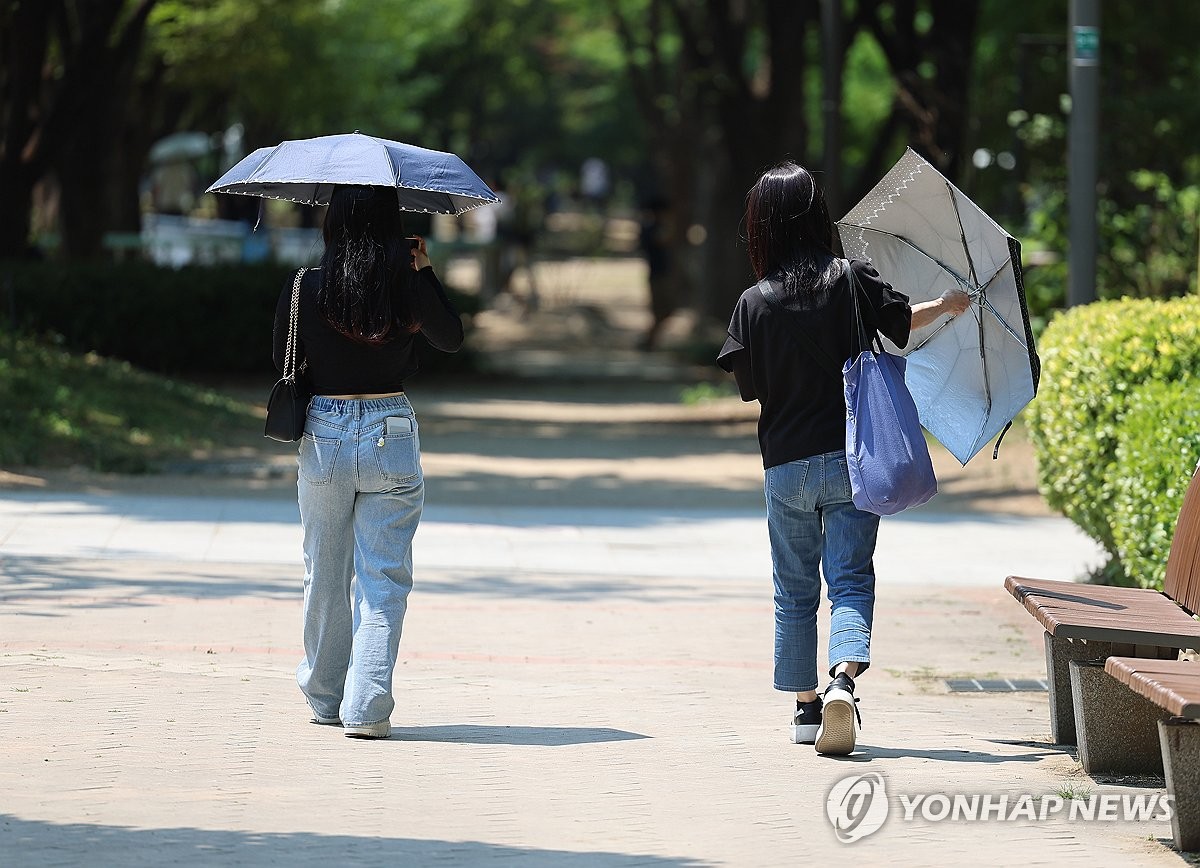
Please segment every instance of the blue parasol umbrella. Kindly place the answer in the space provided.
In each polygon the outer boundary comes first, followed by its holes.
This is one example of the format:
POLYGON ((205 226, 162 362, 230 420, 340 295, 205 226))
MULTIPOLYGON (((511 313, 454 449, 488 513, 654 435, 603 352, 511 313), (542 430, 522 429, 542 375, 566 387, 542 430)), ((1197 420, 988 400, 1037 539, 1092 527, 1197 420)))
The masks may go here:
POLYGON ((288 200, 305 204, 327 204, 335 185, 349 185, 395 187, 402 211, 458 215, 486 204, 496 203, 500 199, 458 156, 363 134, 358 132, 283 142, 275 147, 260 148, 244 158, 208 188, 208 192, 247 195, 288 200))

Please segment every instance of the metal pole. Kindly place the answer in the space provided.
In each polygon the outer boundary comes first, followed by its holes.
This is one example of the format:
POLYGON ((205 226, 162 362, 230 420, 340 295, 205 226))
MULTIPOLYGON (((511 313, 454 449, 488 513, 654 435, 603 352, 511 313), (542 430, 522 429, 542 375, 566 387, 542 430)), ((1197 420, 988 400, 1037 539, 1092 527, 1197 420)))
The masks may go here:
POLYGON ((1100 63, 1100 0, 1070 0, 1070 27, 1068 37, 1070 56, 1069 84, 1071 101, 1068 135, 1068 188, 1069 220, 1068 305, 1075 306, 1096 300, 1097 200, 1097 152, 1100 63))
POLYGON ((841 150, 840 111, 842 99, 842 73, 841 0, 821 0, 822 55, 823 73, 822 115, 823 121, 823 167, 825 176, 822 184, 828 208, 833 219, 838 219, 842 213, 841 190, 841 150))

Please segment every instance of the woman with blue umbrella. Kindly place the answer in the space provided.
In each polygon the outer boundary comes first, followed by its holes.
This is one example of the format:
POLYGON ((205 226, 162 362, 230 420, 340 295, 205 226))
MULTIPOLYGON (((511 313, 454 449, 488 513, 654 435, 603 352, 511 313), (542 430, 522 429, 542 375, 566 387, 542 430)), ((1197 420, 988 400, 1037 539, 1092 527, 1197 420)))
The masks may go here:
MULTIPOLYGON (((456 352, 463 342, 463 324, 431 268, 423 238, 406 238, 395 187, 337 185, 332 190, 324 225, 325 250, 319 267, 298 274, 297 352, 313 395, 299 449, 298 498, 303 529, 304 575, 303 638, 305 655, 296 677, 318 724, 341 725, 347 737, 388 738, 393 707, 392 680, 413 575, 412 542, 422 511, 424 490, 416 419, 404 386, 418 368, 416 335, 438 350, 456 352)), ((293 289, 292 281, 279 298, 275 321, 274 361, 284 371, 293 289)))
POLYGON ((302 272, 280 297, 275 320, 274 360, 286 378, 295 373, 297 360, 311 394, 300 445, 298 490, 304 549, 304 656, 296 676, 318 724, 341 725, 349 737, 386 738, 390 733, 393 673, 413 574, 411 545, 422 511, 424 490, 416 418, 404 392, 407 379, 418 370, 416 334, 436 349, 454 353, 464 341, 461 320, 431 268, 423 238, 406 238, 400 212, 459 214, 500 200, 457 155, 354 132, 285 142, 249 153, 211 186, 208 192, 254 196, 329 206, 324 223, 325 250, 319 268, 302 272), (294 320, 296 340, 288 341, 294 320))

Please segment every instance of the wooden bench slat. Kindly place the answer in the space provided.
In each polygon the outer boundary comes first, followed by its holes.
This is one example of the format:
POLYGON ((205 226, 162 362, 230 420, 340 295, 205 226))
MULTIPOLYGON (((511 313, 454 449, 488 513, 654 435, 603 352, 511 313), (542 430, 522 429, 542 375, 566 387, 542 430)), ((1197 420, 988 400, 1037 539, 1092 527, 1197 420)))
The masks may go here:
POLYGON ((1196 719, 1200 719, 1200 663, 1186 660, 1158 660, 1138 658, 1108 657, 1105 663, 1105 671, 1138 693, 1175 716, 1196 719))
POLYGON ((1051 580, 1040 580, 1009 576, 1004 585, 1043 626, 1053 636, 1059 638, 1086 639, 1177 648, 1200 647, 1200 624, 1164 594, 1138 589, 1098 586, 1051 580))
POLYGON ((1096 585, 1060 580, 1036 579, 1017 576, 1008 576, 1005 582, 1006 589, 1015 596, 1019 597, 1034 594, 1057 597, 1066 600, 1094 600, 1100 603, 1110 602, 1115 603, 1146 599, 1155 596, 1166 596, 1142 589, 1103 585, 1096 585))
POLYGON ((1185 494, 1173 534, 1164 583, 1164 592, 1183 606, 1191 613, 1200 613, 1200 481, 1200 474, 1194 474, 1185 494))

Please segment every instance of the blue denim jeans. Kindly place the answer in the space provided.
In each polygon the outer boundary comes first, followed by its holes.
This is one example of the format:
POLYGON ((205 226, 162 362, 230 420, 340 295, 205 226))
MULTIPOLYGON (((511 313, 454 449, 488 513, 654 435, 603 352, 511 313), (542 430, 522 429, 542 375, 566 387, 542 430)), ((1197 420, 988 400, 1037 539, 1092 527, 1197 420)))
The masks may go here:
POLYGON ((873 561, 879 517, 853 507, 845 454, 841 451, 819 455, 769 468, 764 476, 775 595, 775 654, 774 687, 779 690, 801 692, 817 688, 817 613, 820 602, 822 572, 828 587, 831 614, 828 659, 830 673, 841 662, 858 661, 860 672, 868 667, 875 584, 873 561))
POLYGON ((303 530, 304 576, 303 637, 305 657, 296 670, 298 683, 314 712, 324 717, 339 717, 346 726, 374 723, 388 719, 393 709, 392 680, 412 578, 412 542, 422 512, 424 489, 416 421, 410 404, 404 396, 363 400, 335 399, 317 396, 310 402, 305 433, 299 447, 298 497, 303 530))

